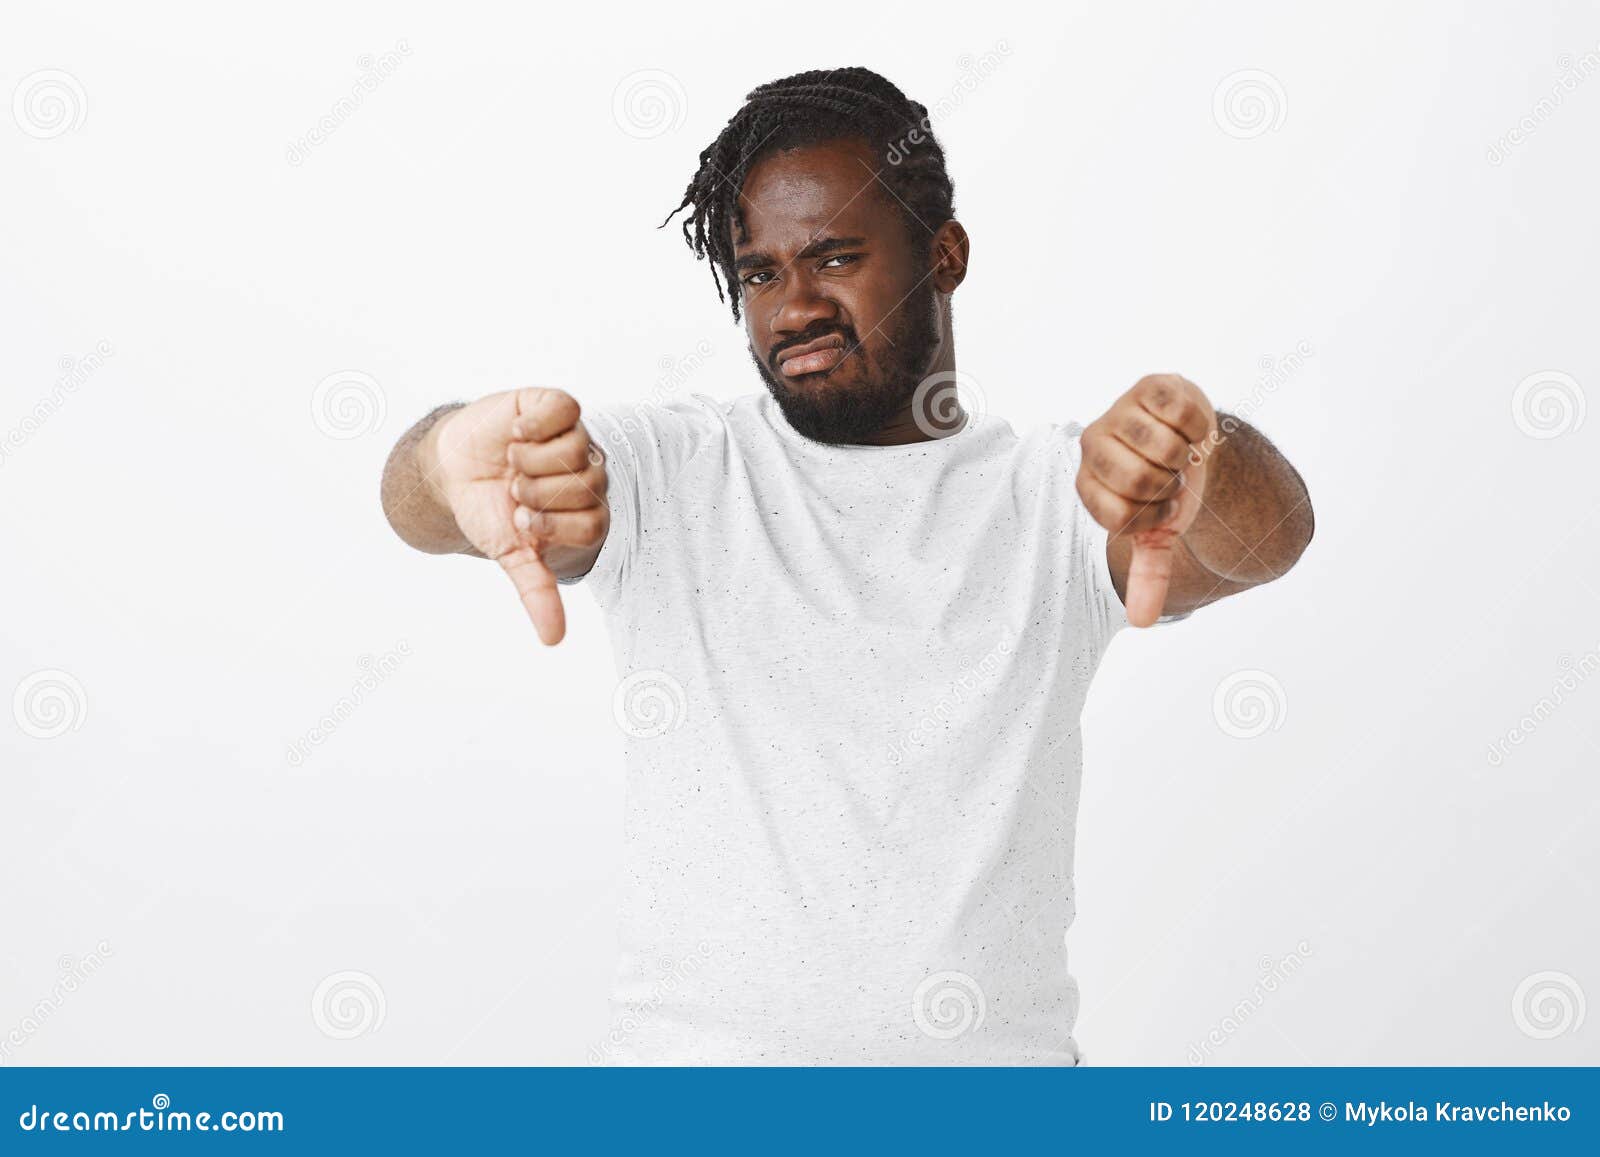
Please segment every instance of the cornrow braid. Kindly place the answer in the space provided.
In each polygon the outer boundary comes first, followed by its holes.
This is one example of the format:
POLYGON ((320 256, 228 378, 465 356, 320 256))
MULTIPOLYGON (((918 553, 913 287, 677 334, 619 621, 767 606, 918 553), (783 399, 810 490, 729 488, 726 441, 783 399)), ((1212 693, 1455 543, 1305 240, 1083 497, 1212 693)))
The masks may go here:
POLYGON ((953 216, 953 185, 946 170, 944 152, 929 128, 927 109, 879 74, 860 67, 805 72, 758 86, 713 142, 699 154, 699 166, 678 207, 661 223, 664 227, 679 211, 691 210, 682 223, 683 236, 697 259, 709 259, 719 300, 730 301, 734 320, 740 319, 740 296, 733 264, 734 230, 744 231, 745 224, 739 196, 750 168, 769 153, 835 139, 860 138, 885 160, 876 175, 892 190, 913 237, 926 236, 953 216))

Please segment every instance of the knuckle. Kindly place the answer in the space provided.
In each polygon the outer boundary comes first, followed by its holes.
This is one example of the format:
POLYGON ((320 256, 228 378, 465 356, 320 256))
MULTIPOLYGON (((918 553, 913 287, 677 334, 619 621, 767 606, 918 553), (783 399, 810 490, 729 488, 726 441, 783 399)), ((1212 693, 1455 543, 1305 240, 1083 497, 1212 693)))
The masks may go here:
POLYGON ((578 532, 584 546, 592 545, 604 536, 608 520, 608 513, 604 507, 595 507, 581 513, 578 523, 578 532))

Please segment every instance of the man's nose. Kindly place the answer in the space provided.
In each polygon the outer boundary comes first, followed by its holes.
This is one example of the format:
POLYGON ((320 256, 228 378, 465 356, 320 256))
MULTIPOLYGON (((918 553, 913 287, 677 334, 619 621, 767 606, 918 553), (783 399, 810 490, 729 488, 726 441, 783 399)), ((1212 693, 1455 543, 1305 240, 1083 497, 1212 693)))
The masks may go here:
POLYGON ((783 295, 779 308, 773 315, 771 327, 774 336, 783 337, 801 333, 820 322, 837 319, 839 315, 838 305, 821 292, 816 280, 804 272, 792 269, 783 277, 780 291, 783 295))

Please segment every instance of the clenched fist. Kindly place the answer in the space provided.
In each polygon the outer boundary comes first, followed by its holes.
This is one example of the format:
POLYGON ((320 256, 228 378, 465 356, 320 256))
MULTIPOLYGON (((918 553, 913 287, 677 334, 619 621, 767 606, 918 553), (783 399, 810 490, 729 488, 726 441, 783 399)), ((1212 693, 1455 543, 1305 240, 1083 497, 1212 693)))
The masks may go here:
POLYGON ((576 400, 561 390, 530 388, 489 395, 438 420, 419 450, 419 464, 436 498, 451 511, 463 537, 481 554, 498 562, 511 579, 544 644, 557 644, 565 634, 565 618, 556 579, 585 574, 602 546, 609 528, 604 455, 589 441, 576 400))
POLYGON ((1082 456, 1076 487, 1090 515, 1114 537, 1129 536, 1133 544, 1127 576, 1125 602, 1129 622, 1141 628, 1153 624, 1161 614, 1167 595, 1176 540, 1194 524, 1205 489, 1206 453, 1215 439, 1217 420, 1214 407, 1198 387, 1179 375, 1163 374, 1144 377, 1081 435, 1082 456))

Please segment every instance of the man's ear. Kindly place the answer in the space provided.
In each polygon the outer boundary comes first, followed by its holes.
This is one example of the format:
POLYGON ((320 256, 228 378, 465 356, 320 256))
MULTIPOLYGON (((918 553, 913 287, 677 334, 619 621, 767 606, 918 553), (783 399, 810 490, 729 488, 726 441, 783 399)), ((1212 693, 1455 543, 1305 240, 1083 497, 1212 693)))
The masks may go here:
POLYGON ((970 253, 970 240, 962 225, 957 220, 952 219, 945 222, 934 235, 931 241, 931 254, 933 265, 931 280, 935 288, 941 293, 950 294, 963 282, 967 273, 970 253))

